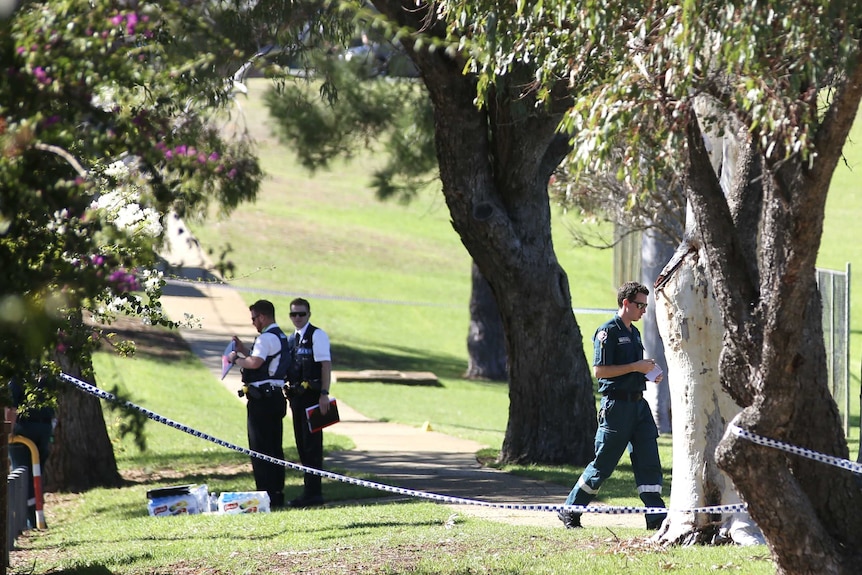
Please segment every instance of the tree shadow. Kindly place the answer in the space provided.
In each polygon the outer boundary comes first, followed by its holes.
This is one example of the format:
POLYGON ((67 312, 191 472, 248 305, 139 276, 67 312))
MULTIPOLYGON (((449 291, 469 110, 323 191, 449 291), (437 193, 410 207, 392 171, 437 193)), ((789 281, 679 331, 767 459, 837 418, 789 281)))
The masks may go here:
MULTIPOLYGON (((373 344, 374 348, 364 347, 355 347, 334 342, 331 345, 335 369, 352 371, 371 370, 422 371, 431 372, 439 377, 458 379, 462 378, 467 368, 465 360, 457 356, 429 353, 427 349, 405 346, 373 344)), ((135 342, 135 356, 142 358, 157 358, 161 361, 171 363, 194 361, 190 356, 193 350, 177 331, 165 327, 145 325, 137 318, 119 318, 109 326, 103 326, 107 333, 115 333, 114 341, 130 340, 135 342)), ((211 355, 220 355, 224 346, 222 339, 212 342, 201 340, 199 346, 212 346, 211 355)), ((506 384, 507 382, 489 382, 495 384, 506 384)), ((109 348, 109 344, 104 343, 103 349, 109 348)))
POLYGON ((404 346, 378 346, 373 349, 359 348, 332 343, 332 353, 335 367, 340 370, 348 370, 352 371, 369 370, 424 371, 432 372, 439 377, 459 379, 463 377, 467 367, 463 359, 456 357, 429 353, 425 350, 404 346))

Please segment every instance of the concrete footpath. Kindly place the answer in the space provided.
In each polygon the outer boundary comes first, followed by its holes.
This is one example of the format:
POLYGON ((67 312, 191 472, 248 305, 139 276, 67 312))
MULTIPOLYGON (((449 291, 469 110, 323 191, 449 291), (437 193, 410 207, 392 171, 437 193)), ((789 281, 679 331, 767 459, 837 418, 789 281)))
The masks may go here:
MULTIPOLYGON (((326 454, 325 467, 376 475, 380 483, 414 490, 498 503, 539 504, 563 504, 569 489, 562 486, 528 479, 480 466, 474 454, 484 446, 478 443, 401 424, 380 422, 369 419, 339 400, 340 422, 328 431, 349 437, 357 445, 353 450, 326 454)), ((208 368, 233 394, 241 386, 238 370, 234 369, 221 380, 221 356, 232 335, 237 335, 250 345, 257 333, 251 323, 247 305, 235 289, 217 284, 206 254, 180 221, 172 218, 168 227, 169 244, 162 256, 174 269, 173 273, 198 283, 172 281, 165 287, 162 302, 168 316, 177 322, 189 314, 200 320, 200 328, 182 328, 180 334, 208 368)), ((516 524, 563 528, 554 512, 509 510, 468 505, 452 505, 455 512, 516 524)), ((583 517, 584 526, 643 526, 643 516, 637 515, 591 514, 583 517)), ((285 444, 292 443, 292 437, 286 424, 285 444)), ((335 383, 332 396, 338 398, 338 386, 350 383, 335 383)))

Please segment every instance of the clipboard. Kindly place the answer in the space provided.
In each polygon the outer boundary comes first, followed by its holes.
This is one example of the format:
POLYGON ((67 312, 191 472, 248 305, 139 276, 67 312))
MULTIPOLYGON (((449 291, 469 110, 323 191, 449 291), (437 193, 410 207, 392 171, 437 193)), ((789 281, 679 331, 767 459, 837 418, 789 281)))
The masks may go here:
POLYGON ((225 349, 222 356, 222 372, 221 379, 223 380, 234 364, 229 361, 229 354, 235 350, 235 343, 232 339, 225 349))
POLYGON ((320 414, 319 405, 314 405, 306 408, 306 420, 309 428, 312 433, 316 433, 324 428, 334 424, 340 421, 340 419, 337 407, 337 402, 335 398, 330 398, 329 403, 329 409, 325 415, 320 414))

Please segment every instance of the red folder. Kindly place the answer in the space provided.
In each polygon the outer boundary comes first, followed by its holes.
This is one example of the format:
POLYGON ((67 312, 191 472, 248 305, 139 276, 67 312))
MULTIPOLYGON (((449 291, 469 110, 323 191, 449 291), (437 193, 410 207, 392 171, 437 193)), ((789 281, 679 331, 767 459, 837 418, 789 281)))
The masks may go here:
POLYGON ((317 432, 324 428, 334 424, 340 421, 340 419, 337 407, 337 403, 335 398, 330 398, 329 403, 329 409, 325 415, 321 415, 319 404, 306 408, 306 417, 309 428, 312 433, 317 432))

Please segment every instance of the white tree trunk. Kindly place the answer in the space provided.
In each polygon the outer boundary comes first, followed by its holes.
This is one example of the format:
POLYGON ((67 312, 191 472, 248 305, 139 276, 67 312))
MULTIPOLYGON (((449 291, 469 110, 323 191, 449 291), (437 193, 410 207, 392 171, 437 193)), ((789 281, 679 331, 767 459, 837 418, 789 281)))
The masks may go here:
MULTIPOLYGON (((666 434, 672 432, 671 419, 672 413, 669 383, 673 376, 666 362, 663 342, 660 335, 656 321, 656 306, 651 304, 643 318, 642 336, 645 350, 645 357, 655 359, 664 369, 664 378, 658 385, 648 384, 643 394, 649 404, 655 421, 660 433, 666 434)), ((654 230, 645 230, 642 235, 641 264, 641 281, 645 286, 651 287, 667 262, 673 255, 675 246, 654 230)))
MULTIPOLYGON (((670 383, 673 443, 673 478, 669 507, 675 509, 739 503, 740 499, 730 480, 716 465, 714 453, 729 420, 739 412, 739 408, 721 388, 718 371, 723 329, 718 309, 703 264, 705 259, 693 248, 663 286, 656 290, 656 318, 660 334, 664 342, 668 372, 673 374, 670 383)), ((661 541, 689 543, 702 540, 705 534, 711 541, 714 537, 714 517, 686 512, 671 512, 662 529, 655 537, 661 541)), ((762 536, 744 512, 722 516, 718 536, 731 538, 737 544, 757 544, 763 542, 762 536)))

